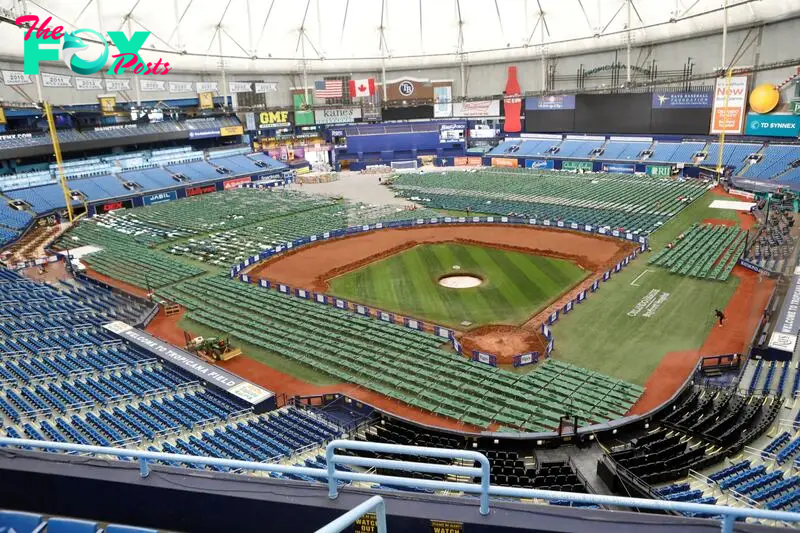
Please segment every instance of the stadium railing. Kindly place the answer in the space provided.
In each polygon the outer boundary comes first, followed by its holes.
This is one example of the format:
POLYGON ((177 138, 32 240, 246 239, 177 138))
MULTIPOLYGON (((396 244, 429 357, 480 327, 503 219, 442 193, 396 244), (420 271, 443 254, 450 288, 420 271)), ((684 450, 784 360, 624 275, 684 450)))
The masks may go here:
MULTIPOLYGON (((648 499, 494 486, 490 483, 488 458, 481 453, 465 450, 454 450, 339 440, 330 441, 326 449, 326 469, 176 454, 13 438, 0 438, 0 447, 14 446, 24 449, 57 450, 70 452, 132 458, 138 461, 141 477, 150 475, 150 464, 160 461, 208 466, 226 466, 234 469, 302 475, 327 481, 329 490, 329 498, 334 499, 338 496, 337 480, 388 483, 394 486, 424 488, 480 495, 479 509, 480 515, 489 515, 490 496, 506 498, 535 499, 617 507, 701 514, 720 518, 722 533, 733 533, 735 520, 750 518, 781 522, 800 522, 800 513, 648 499), (336 449, 362 450, 405 455, 474 460, 481 464, 480 468, 348 456, 335 454, 336 449), (480 477, 481 483, 473 483, 431 480, 337 470, 336 465, 357 465, 367 468, 400 470, 427 473, 435 472, 458 476, 480 477)), ((347 513, 348 519, 353 516, 347 513)))
POLYGON ((387 533, 385 504, 382 497, 377 495, 366 500, 343 515, 316 531, 316 533, 339 533, 355 522, 364 515, 374 510, 376 515, 376 529, 377 533, 387 533))

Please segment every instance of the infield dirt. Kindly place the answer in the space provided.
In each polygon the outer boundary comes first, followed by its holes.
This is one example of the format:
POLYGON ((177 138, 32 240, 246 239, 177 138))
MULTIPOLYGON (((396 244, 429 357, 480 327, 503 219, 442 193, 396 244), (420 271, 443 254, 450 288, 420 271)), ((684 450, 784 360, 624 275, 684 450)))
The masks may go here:
POLYGON ((430 225, 408 228, 386 229, 324 241, 300 248, 258 265, 248 272, 251 278, 268 280, 316 292, 328 292, 329 280, 418 245, 453 242, 494 248, 568 260, 592 273, 586 280, 559 297, 556 302, 537 314, 520 327, 505 325, 489 326, 465 333, 462 339, 469 349, 496 354, 501 364, 511 364, 511 356, 527 351, 540 351, 543 343, 539 335, 540 319, 552 306, 576 293, 637 248, 637 244, 595 234, 520 225, 472 224, 468 225, 430 225))

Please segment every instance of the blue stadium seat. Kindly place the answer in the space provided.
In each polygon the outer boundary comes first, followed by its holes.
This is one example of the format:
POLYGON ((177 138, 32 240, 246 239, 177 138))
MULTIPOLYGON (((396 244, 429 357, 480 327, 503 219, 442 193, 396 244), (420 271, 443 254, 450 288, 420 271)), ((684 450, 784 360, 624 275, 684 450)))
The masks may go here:
POLYGON ((38 514, 22 512, 8 511, 0 511, 0 531, 14 531, 17 533, 34 533, 40 531, 44 525, 42 516, 38 514))
POLYGON ((96 522, 67 518, 50 518, 47 522, 47 533, 95 533, 98 526, 96 522))
POLYGON ((109 524, 105 529, 105 533, 158 533, 158 531, 154 529, 134 527, 135 526, 129 526, 113 524, 109 524))

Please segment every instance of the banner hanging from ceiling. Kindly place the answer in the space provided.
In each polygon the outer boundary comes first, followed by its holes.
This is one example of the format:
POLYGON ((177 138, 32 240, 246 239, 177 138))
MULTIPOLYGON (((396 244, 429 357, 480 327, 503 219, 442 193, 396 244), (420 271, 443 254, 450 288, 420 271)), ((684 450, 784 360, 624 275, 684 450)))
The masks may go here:
POLYGON ((72 88, 72 77, 70 76, 54 74, 50 73, 42 72, 41 74, 42 84, 44 87, 59 88, 72 88))
POLYGON ((452 91, 452 87, 449 85, 434 86, 434 118, 449 118, 453 116, 452 91))
POLYGON ((103 91, 103 80, 99 78, 75 77, 76 87, 77 90, 94 90, 103 91))
POLYGON ((170 81, 168 84, 170 94, 172 93, 194 92, 193 84, 191 82, 175 81, 170 81))
POLYGON ((732 76, 730 77, 721 77, 716 79, 712 112, 712 120, 709 134, 741 134, 743 131, 745 108, 747 100, 748 76, 732 76))

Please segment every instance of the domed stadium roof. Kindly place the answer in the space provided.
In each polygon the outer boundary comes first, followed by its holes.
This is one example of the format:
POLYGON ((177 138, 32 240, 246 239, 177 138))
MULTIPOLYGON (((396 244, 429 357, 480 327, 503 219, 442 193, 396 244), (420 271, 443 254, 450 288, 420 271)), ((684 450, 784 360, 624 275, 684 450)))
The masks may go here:
MULTIPOLYGON (((679 38, 720 30, 723 24, 722 0, 541 0, 38 0, 27 0, 27 10, 43 19, 50 16, 69 31, 88 27, 100 31, 151 31, 144 49, 152 50, 144 56, 161 56, 179 70, 218 71, 222 54, 228 71, 286 72, 298 70, 304 57, 310 71, 342 71, 375 70, 385 61, 392 68, 414 68, 458 64, 462 53, 468 62, 496 61, 585 52, 622 46, 627 42, 628 11, 630 7, 631 39, 634 45, 679 38)), ((728 22, 731 27, 778 19, 800 13, 800 3, 795 0, 728 0, 728 22)), ((2 25, 4 55, 22 56, 22 41, 11 32, 22 33, 10 25, 2 25)))

